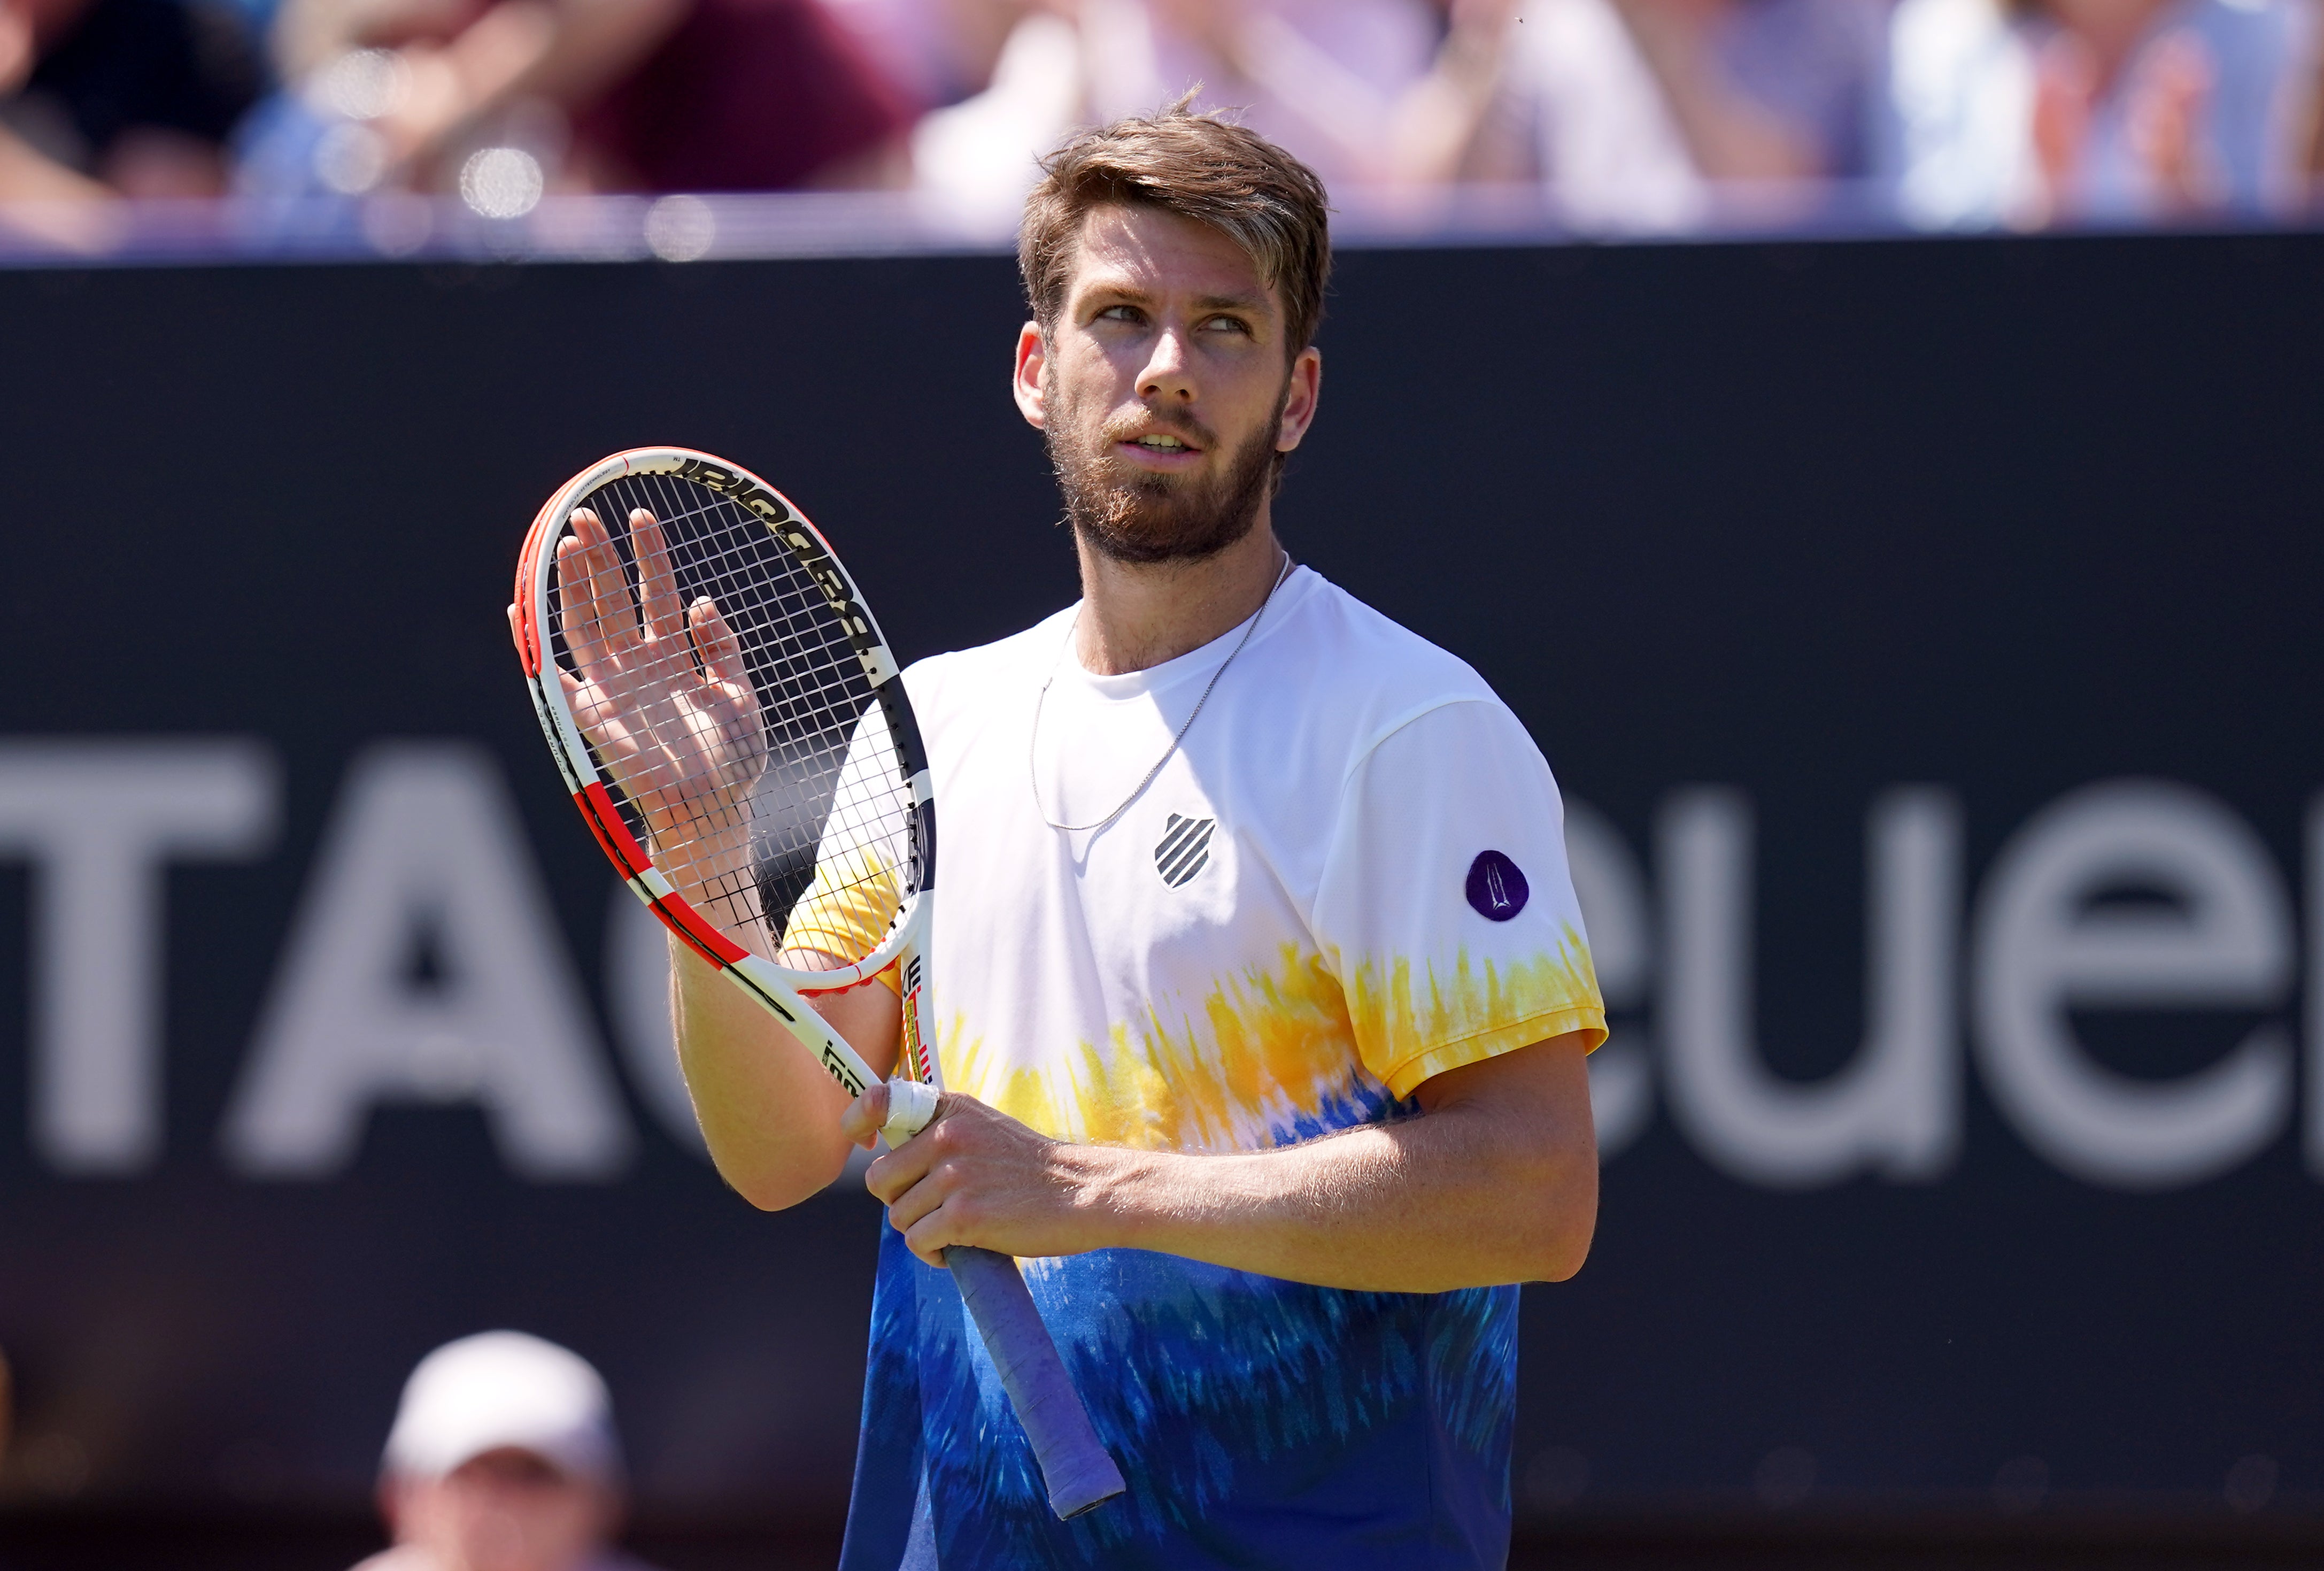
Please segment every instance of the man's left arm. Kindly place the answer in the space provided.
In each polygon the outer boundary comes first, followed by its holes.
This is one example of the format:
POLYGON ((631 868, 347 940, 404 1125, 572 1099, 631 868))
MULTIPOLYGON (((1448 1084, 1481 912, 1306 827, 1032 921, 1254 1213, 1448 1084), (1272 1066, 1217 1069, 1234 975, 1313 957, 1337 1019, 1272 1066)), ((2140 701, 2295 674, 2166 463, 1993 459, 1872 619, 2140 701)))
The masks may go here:
MULTIPOLYGON (((1049 1138, 972 1098, 947 1094, 934 1124, 872 1166, 866 1179, 915 1252, 934 1263, 949 1244, 970 1243, 1019 1256, 1066 1255, 1110 1246, 1145 1249, 1316 1285, 1364 1290, 1430 1291, 1528 1280, 1564 1280, 1582 1267, 1595 1227, 1598 1167, 1585 1058, 1590 1032, 1576 1031, 1436 1074, 1416 1090, 1422 1114, 1261 1152, 1224 1154, 1169 1153, 1068 1143, 1049 1138)), ((844 1129, 862 1143, 885 1119, 886 1086, 874 1086, 847 1110, 844 1129)))

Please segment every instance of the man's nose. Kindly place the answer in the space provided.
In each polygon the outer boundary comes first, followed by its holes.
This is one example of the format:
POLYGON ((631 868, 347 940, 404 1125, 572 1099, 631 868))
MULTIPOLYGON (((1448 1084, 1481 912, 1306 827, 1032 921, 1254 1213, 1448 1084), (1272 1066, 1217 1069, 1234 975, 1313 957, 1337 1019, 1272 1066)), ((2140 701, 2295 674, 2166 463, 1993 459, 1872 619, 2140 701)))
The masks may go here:
POLYGON ((1195 391, 1185 341, 1179 329, 1166 327, 1157 336, 1150 356, 1139 377, 1139 394, 1143 399, 1192 402, 1195 391))

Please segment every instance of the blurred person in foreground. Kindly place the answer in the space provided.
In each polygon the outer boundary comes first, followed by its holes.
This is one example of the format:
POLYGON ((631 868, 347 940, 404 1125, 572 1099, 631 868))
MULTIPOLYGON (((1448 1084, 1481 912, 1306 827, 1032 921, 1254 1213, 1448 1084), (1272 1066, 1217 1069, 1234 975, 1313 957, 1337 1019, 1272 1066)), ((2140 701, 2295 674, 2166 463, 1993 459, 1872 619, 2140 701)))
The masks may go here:
POLYGON ((1898 198, 1907 216, 1932 226, 2062 222, 2172 222, 2227 213, 2255 216, 2288 212, 2300 205, 2316 106, 2319 14, 2315 0, 1902 0, 1894 24, 1892 88, 1902 163, 1898 198))
POLYGON ((95 203, 116 197, 198 197, 217 194, 226 182, 225 143, 235 123, 257 97, 263 81, 257 53, 238 19, 225 5, 198 0, 0 0, 0 202, 95 203))
POLYGON ((441 1346, 420 1362, 406 1384, 383 1461, 378 1500, 394 1547, 363 1562, 356 1571, 649 1571, 610 1547, 622 1516, 621 1460, 605 1386, 590 1364, 564 1348, 521 1333, 495 1330, 441 1346))
POLYGON ((816 0, 285 0, 272 32, 277 66, 291 90, 271 105, 247 136, 239 182, 254 193, 355 195, 376 189, 455 190, 467 158, 485 147, 510 147, 532 161, 546 190, 576 192, 746 191, 893 185, 904 179, 908 107, 847 31, 816 0))

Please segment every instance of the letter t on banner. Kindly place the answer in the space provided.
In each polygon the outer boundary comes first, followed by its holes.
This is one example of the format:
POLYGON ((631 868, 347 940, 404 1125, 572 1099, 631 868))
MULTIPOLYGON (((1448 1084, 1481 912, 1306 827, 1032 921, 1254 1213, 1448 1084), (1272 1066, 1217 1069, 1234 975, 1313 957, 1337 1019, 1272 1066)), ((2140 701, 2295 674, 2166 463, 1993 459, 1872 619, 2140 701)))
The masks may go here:
POLYGON ((0 742, 0 853, 30 859, 34 868, 32 1132, 34 1147, 59 1171, 123 1176, 148 1167, 161 1153, 163 1133, 161 1038, 164 862, 175 858, 235 859, 260 853, 274 833, 279 793, 275 762, 264 744, 249 740, 0 742))

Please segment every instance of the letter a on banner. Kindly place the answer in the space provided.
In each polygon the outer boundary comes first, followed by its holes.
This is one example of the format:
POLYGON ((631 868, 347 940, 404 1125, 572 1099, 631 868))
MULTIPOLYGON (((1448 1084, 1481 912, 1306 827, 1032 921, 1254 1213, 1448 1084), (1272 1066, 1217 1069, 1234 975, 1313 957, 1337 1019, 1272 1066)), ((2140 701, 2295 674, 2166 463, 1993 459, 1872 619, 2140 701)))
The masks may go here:
POLYGON ((222 1134, 231 1164, 256 1177, 327 1178, 354 1159, 370 1108, 378 1102, 475 1103, 486 1110, 497 1146, 512 1169, 534 1179, 600 1178, 619 1170, 630 1156, 633 1139, 497 767, 477 749, 458 743, 376 746, 352 765, 222 1134), (443 975, 425 982, 412 977, 411 956, 429 938, 443 975))

